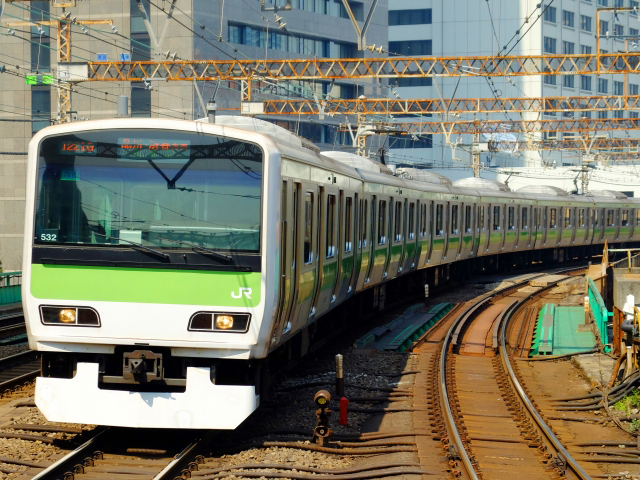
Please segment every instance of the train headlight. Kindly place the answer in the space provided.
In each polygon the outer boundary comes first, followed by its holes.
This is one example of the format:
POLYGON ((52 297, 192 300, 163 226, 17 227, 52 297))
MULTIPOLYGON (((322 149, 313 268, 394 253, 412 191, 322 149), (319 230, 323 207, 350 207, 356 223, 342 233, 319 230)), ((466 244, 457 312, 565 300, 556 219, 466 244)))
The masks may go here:
POLYGON ((59 310, 58 316, 59 322, 67 324, 71 323, 75 324, 77 319, 77 313, 76 309, 65 308, 59 310))
POLYGON ((191 317, 187 330, 194 331, 226 332, 233 333, 244 333, 248 330, 250 319, 250 314, 246 313, 227 313, 205 312, 197 312, 191 317))
POLYGON ((234 323, 234 319, 232 315, 228 315, 224 314, 225 315, 215 315, 215 328, 222 330, 229 330, 233 329, 234 323))
POLYGON ((40 310, 41 322, 46 325, 88 326, 93 327, 98 327, 101 325, 99 315, 93 308, 87 307, 71 307, 49 306, 40 306, 40 310))

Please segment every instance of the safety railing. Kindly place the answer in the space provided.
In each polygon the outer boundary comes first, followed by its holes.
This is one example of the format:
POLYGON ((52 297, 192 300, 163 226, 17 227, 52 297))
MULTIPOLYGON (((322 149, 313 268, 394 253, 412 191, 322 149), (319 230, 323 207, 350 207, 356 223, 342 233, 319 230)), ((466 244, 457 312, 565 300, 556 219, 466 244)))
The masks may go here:
POLYGON ((7 305, 21 302, 21 294, 22 272, 11 272, 9 273, 0 273, 0 305, 7 305))
POLYGON ((592 278, 588 276, 588 293, 590 309, 593 315, 596 326, 597 326, 602 344, 606 345, 609 343, 608 334, 608 323, 610 314, 607 309, 604 301, 592 278))

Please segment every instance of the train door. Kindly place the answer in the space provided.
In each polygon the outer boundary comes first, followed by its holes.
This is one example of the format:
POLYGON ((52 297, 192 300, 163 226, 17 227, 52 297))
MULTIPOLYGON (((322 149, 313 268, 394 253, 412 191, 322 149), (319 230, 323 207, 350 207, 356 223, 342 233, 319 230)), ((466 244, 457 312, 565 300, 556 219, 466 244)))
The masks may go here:
POLYGON ((294 262, 295 260, 294 273, 295 278, 294 289, 295 295, 288 321, 283 330, 283 334, 295 332, 306 324, 310 315, 317 284, 318 254, 319 242, 318 214, 319 192, 317 186, 309 183, 301 183, 298 188, 299 196, 296 226, 297 237, 295 247, 294 262))
POLYGON ((461 220, 461 243, 458 255, 459 258, 465 259, 470 257, 474 241, 474 236, 473 217, 475 210, 475 204, 462 204, 461 209, 463 217, 461 220))
POLYGON ((639 240, 640 238, 640 208, 635 208, 637 209, 632 210, 633 234, 633 240, 639 240))
POLYGON ((352 280, 354 275, 355 259, 354 251, 356 246, 354 237, 356 229, 356 223, 355 221, 358 202, 358 198, 357 194, 348 193, 345 194, 343 203, 339 249, 340 253, 338 275, 334 295, 337 304, 343 301, 352 292, 352 280))
POLYGON ((279 282, 278 317, 272 333, 274 340, 271 345, 276 344, 289 320, 290 312, 295 297, 297 278, 296 271, 297 257, 297 230, 299 223, 299 200, 300 184, 285 180, 282 184, 281 200, 280 243, 280 275, 279 282))
POLYGON ((316 318, 328 310, 333 299, 334 289, 338 272, 338 257, 339 209, 340 192, 332 187, 321 187, 321 212, 319 220, 320 234, 320 247, 318 251, 319 264, 318 268, 319 280, 316 290, 311 314, 316 318))
POLYGON ((389 255, 387 261, 387 266, 386 271, 390 279, 393 278, 401 271, 402 259, 404 252, 404 245, 405 239, 404 232, 406 216, 407 200, 403 200, 401 197, 393 199, 389 204, 394 208, 390 209, 389 242, 389 255))
POLYGON ((540 207, 540 216, 539 218, 540 222, 539 226, 542 230, 542 236, 541 238, 542 246, 547 247, 547 241, 549 228, 548 219, 549 214, 548 207, 544 206, 545 207, 540 207))
POLYGON ((417 206, 419 209, 419 202, 416 202, 415 199, 408 199, 405 201, 406 209, 406 217, 404 234, 405 238, 404 256, 401 264, 401 268, 403 273, 410 271, 415 267, 418 248, 418 238, 416 226, 417 214, 417 206))
POLYGON ((587 221, 586 208, 578 208, 576 216, 575 237, 574 243, 577 244, 582 245, 585 243, 587 234, 587 227, 586 225, 587 221))
POLYGON ((372 285, 380 283, 384 277, 385 270, 389 251, 389 211, 389 197, 379 195, 376 196, 375 225, 375 236, 372 240, 373 260, 372 258, 371 273, 369 278, 372 285))
POLYGON ((486 254, 488 241, 487 239, 486 222, 486 212, 487 208, 484 204, 477 205, 476 226, 476 242, 474 248, 474 256, 482 256, 486 254))
POLYGON ((629 219, 630 210, 627 208, 622 208, 620 211, 619 234, 620 241, 628 241, 631 237, 631 231, 629 219))
POLYGON ((436 265, 441 263, 444 253, 446 242, 446 220, 445 205, 444 203, 434 202, 434 215, 432 239, 431 245, 430 260, 430 265, 436 265))
POLYGON ((418 201, 417 205, 418 217, 418 247, 417 268, 420 268, 426 265, 429 260, 431 237, 431 230, 429 227, 428 205, 432 202, 426 201, 418 201))
POLYGON ((488 251, 489 254, 498 254, 502 248, 504 240, 504 233, 502 228, 503 218, 503 210, 502 205, 492 203, 490 206, 489 238, 488 251))
POLYGON ((573 207, 564 207, 560 209, 562 213, 562 221, 560 227, 561 228, 560 235, 560 240, 559 245, 564 246, 570 245, 571 243, 573 232, 573 226, 572 217, 573 207))
POLYGON ((518 236, 517 217, 516 205, 512 204, 508 205, 505 205, 505 210, 506 220, 504 232, 504 238, 502 250, 508 252, 514 250, 518 236))
POLYGON ((359 229, 360 236, 358 241, 360 250, 360 267, 358 272, 358 276, 356 284, 356 291, 358 292, 363 289, 366 285, 370 272, 372 258, 371 257, 372 227, 371 218, 371 210, 374 204, 375 198, 368 194, 365 194, 361 202, 362 206, 359 217, 360 224, 359 229))

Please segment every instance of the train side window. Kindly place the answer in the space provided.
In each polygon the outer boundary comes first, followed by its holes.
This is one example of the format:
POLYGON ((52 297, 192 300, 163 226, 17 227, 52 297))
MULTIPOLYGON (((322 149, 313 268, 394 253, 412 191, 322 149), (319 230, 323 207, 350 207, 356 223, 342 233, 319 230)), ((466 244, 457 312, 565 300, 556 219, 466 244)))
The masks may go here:
POLYGON ((592 222, 594 226, 599 226, 600 218, 599 211, 600 210, 596 209, 592 211, 593 221, 594 222, 592 222))
POLYGON ((571 208, 564 208, 564 219, 563 228, 569 228, 571 225, 571 208))
POLYGON ((438 236, 440 236, 444 234, 443 228, 444 220, 443 209, 443 205, 441 204, 437 204, 436 207, 436 222, 435 228, 437 237, 438 236))
POLYGON ((414 202, 409 204, 408 231, 408 238, 410 239, 414 239, 415 237, 415 206, 414 202))
POLYGON ((549 211, 549 228, 557 228, 557 209, 552 207, 549 211))
POLYGON ((579 209, 578 214, 578 227, 582 228, 585 227, 585 210, 583 209, 579 209))
POLYGON ((305 198, 305 222, 304 245, 304 263, 308 264, 313 262, 313 246, 312 242, 313 234, 313 211, 314 196, 312 192, 307 192, 305 198))
POLYGON ((636 209, 635 212, 635 226, 640 226, 640 209, 636 209))
POLYGON ((484 218, 485 210, 483 206, 478 206, 478 219, 477 230, 478 232, 486 230, 485 229, 485 220, 484 218))
POLYGON ((608 226, 609 227, 614 225, 614 212, 611 208, 610 210, 607 210, 607 220, 606 226, 608 226))
POLYGON ((345 202, 345 252, 351 252, 353 244, 352 241, 352 234, 353 226, 352 221, 353 199, 350 197, 346 197, 345 202))
POLYGON ((451 233, 454 234, 458 234, 458 216, 459 206, 457 205, 452 205, 451 210, 451 233))
POLYGON ((387 202, 383 200, 380 200, 379 203, 378 228, 378 244, 383 245, 386 241, 385 231, 386 233, 386 208, 387 202))
POLYGON ((336 252, 335 241, 335 219, 336 197, 335 195, 327 195, 327 210, 326 239, 326 257, 330 258, 334 257, 336 252))
POLYGON ((622 215, 621 226, 625 227, 629 225, 629 211, 627 210, 622 210, 622 215))
POLYGON ((498 206, 494 206, 493 209, 493 230, 495 231, 499 231, 500 229, 500 207, 498 206))
POLYGON ((402 202, 395 202, 394 233, 394 241, 397 242, 402 241, 402 202))
POLYGON ((472 207, 470 206, 466 206, 465 209, 465 232, 467 233, 471 233, 472 229, 472 207))
POLYGON ((515 230, 515 207, 509 207, 508 210, 508 229, 511 230, 515 230))
POLYGON ((521 214, 521 229, 524 230, 528 229, 528 211, 527 207, 522 207, 521 214))

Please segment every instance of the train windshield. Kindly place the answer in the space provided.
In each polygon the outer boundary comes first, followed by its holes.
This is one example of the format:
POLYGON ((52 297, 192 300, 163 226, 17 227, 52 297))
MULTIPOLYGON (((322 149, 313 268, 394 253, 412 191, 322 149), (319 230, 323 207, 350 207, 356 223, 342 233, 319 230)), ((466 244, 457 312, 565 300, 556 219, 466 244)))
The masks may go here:
POLYGON ((258 252, 260 247, 262 177, 263 173, 263 151, 254 144, 217 136, 168 130, 114 130, 82 132, 46 138, 39 148, 37 196, 34 242, 38 244, 60 244, 123 245, 137 243, 151 247, 183 248, 187 245, 227 251, 258 252))

